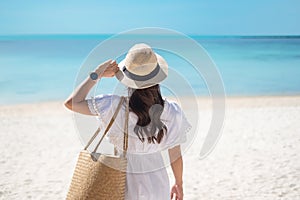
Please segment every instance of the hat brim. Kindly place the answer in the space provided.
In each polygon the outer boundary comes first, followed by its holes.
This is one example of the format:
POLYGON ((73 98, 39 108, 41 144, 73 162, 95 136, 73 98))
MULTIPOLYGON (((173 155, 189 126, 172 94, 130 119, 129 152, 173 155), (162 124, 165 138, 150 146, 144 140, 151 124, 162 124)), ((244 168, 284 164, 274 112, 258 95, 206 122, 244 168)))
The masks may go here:
POLYGON ((118 64, 119 68, 118 72, 115 75, 118 80, 123 84, 128 87, 136 89, 141 89, 150 87, 157 84, 161 82, 167 77, 168 73, 168 65, 166 61, 165 61, 163 57, 156 53, 155 53, 159 67, 159 70, 157 74, 153 77, 149 79, 141 81, 134 80, 127 76, 122 70, 125 65, 125 59, 124 59, 118 64))

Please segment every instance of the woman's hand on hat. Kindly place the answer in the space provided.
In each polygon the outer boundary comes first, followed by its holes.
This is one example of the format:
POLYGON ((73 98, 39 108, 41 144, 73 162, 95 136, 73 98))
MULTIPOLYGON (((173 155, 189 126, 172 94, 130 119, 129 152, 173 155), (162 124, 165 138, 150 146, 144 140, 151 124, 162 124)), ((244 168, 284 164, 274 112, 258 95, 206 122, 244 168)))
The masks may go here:
POLYGON ((114 77, 115 75, 119 70, 118 65, 115 60, 110 59, 106 61, 99 65, 95 71, 99 76, 99 78, 102 77, 114 77))

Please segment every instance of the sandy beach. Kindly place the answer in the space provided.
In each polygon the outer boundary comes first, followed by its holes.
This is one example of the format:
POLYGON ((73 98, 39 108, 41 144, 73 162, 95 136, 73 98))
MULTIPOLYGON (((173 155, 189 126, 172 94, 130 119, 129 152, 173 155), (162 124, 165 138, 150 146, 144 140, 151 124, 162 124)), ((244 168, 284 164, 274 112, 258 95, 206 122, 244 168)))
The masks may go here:
MULTIPOLYGON (((268 199, 272 200, 279 199, 300 199, 300 96, 281 96, 276 97, 226 97, 226 116, 221 137, 212 153, 204 159, 199 159, 199 145, 197 139, 184 155, 184 187, 185 199, 189 200, 232 199, 268 199)), ((83 147, 75 126, 72 113, 63 107, 63 101, 54 102, 0 106, 0 150, 1 154, 0 163, 0 199, 6 200, 15 199, 64 199, 66 195, 79 152, 83 147)), ((205 98, 199 98, 199 110, 202 121, 199 125, 199 136, 207 132, 211 118, 210 100, 205 98)), ((195 112, 191 106, 186 112, 195 112)), ((171 176, 171 171, 169 167, 168 172, 171 176)), ((173 183, 172 175, 169 180, 173 183)))

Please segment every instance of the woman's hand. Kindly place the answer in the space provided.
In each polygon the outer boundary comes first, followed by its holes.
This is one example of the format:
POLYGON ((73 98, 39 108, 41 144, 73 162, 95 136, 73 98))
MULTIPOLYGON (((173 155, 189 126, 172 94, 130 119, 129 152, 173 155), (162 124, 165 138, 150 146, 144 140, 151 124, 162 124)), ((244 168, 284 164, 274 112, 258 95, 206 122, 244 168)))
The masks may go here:
POLYGON ((118 71, 119 70, 118 65, 115 60, 112 60, 110 59, 99 65, 95 71, 99 76, 99 78, 104 77, 113 77, 118 71))
MULTIPOLYGON (((95 84, 95 81, 91 81, 90 77, 87 77, 84 82, 82 82, 64 103, 65 107, 75 112, 88 115, 96 115, 90 111, 88 105, 86 98, 87 95, 91 89, 95 84)), ((98 78, 105 77, 113 77, 118 70, 119 70, 118 65, 114 60, 111 59, 104 62, 97 67, 94 71, 98 74, 98 78)))
POLYGON ((182 183, 183 183, 182 179, 183 167, 183 163, 181 153, 181 149, 180 145, 178 145, 168 150, 169 154, 170 162, 171 160, 171 165, 173 172, 175 180, 175 183, 171 190, 171 199, 173 199, 173 196, 176 195, 174 199, 177 200, 182 200, 183 198, 183 192, 182 183))
POLYGON ((171 192, 171 200, 173 199, 174 196, 174 200, 183 200, 183 189, 181 184, 176 184, 172 187, 171 192))

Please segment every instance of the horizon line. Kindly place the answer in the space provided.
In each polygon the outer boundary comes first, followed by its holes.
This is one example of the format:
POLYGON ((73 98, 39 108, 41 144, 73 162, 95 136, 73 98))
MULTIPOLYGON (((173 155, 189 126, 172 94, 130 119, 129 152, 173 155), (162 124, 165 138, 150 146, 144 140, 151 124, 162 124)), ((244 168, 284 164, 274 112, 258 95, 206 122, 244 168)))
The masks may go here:
MULTIPOLYGON (((21 34, 0 34, 0 39, 16 38, 20 38, 41 37, 39 38, 48 37, 57 37, 64 38, 68 37, 77 38, 89 36, 95 37, 104 36, 110 37, 111 36, 117 35, 119 34, 111 33, 60 33, 23 33, 21 34)), ((224 34, 225 35, 217 34, 184 34, 190 37, 211 38, 300 38, 300 34, 295 34, 285 35, 287 34, 281 35, 275 34, 271 35, 271 34, 254 35, 248 34, 250 35, 224 34)), ((175 35, 167 34, 155 34, 151 33, 153 34, 126 34, 129 35, 143 35, 162 36, 173 36, 175 35)))

